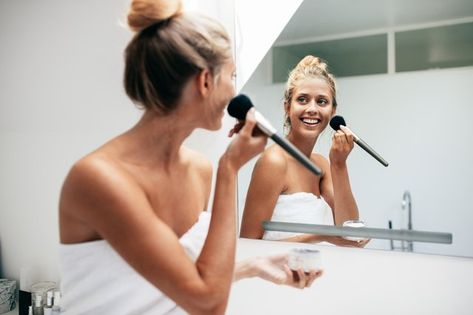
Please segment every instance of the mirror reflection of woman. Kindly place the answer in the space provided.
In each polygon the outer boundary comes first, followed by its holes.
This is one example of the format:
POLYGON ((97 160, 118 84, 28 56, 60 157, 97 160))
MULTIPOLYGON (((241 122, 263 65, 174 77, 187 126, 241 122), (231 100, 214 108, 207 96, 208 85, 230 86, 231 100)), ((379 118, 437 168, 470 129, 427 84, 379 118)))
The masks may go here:
POLYGON ((337 110, 335 79, 327 69, 327 64, 317 57, 309 55, 302 59, 289 75, 284 95, 285 125, 288 140, 322 169, 323 175, 319 177, 310 172, 278 146, 274 145, 267 148, 258 160, 254 168, 247 195, 241 227, 240 236, 248 238, 302 242, 320 242, 324 241, 339 245, 352 246, 364 246, 366 241, 351 241, 340 237, 272 231, 263 231, 262 222, 267 220, 289 222, 334 225, 341 225, 348 220, 357 220, 359 216, 358 208, 351 189, 346 161, 354 145, 353 134, 343 126, 333 136, 328 160, 320 154, 313 152, 318 139, 337 110))

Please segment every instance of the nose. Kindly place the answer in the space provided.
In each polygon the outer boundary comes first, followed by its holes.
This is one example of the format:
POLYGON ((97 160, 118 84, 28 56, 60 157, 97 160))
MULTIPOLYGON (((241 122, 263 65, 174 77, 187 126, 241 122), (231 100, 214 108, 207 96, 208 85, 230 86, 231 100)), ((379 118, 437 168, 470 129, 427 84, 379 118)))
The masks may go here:
POLYGON ((313 98, 308 104, 308 106, 306 110, 309 113, 315 113, 317 111, 318 107, 315 100, 313 98))

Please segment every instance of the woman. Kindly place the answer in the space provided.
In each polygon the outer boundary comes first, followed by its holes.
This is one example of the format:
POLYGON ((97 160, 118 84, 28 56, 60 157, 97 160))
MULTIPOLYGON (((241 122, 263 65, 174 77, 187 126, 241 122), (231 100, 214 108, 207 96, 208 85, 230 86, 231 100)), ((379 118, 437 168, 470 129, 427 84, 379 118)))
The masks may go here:
POLYGON ((227 303, 231 282, 246 277, 259 276, 265 279, 298 287, 308 287, 321 272, 315 270, 308 275, 299 270, 302 280, 296 283, 286 265, 286 256, 274 256, 241 262, 234 268, 236 235, 235 208, 236 176, 241 166, 264 149, 265 137, 252 137, 251 132, 255 124, 253 112, 249 112, 246 125, 231 143, 219 161, 216 178, 216 185, 211 217, 206 211, 211 187, 212 165, 201 155, 183 146, 183 141, 197 128, 219 130, 226 105, 235 93, 233 81, 235 71, 228 34, 218 23, 205 17, 188 15, 181 12, 181 1, 154 1, 134 0, 128 16, 128 24, 136 33, 125 51, 125 89, 129 97, 145 111, 136 125, 75 163, 64 182, 60 200, 60 253, 63 272, 61 285, 65 314, 180 314, 186 312, 194 314, 223 314, 227 303))
POLYGON ((306 242, 316 242, 327 241, 335 244, 353 246, 362 246, 367 242, 354 242, 343 238, 311 234, 302 234, 282 232, 264 231, 261 223, 267 220, 303 223, 341 225, 344 221, 358 219, 358 209, 350 187, 346 160, 353 147, 353 134, 343 126, 334 134, 329 156, 330 163, 321 155, 313 152, 317 140, 335 113, 337 108, 334 76, 327 71, 327 65, 319 58, 312 56, 305 56, 291 72, 286 85, 284 106, 286 117, 285 126, 288 130, 287 139, 322 169, 323 175, 319 177, 306 170, 305 168, 278 146, 274 145, 267 148, 255 165, 246 200, 240 235, 249 238, 306 242))

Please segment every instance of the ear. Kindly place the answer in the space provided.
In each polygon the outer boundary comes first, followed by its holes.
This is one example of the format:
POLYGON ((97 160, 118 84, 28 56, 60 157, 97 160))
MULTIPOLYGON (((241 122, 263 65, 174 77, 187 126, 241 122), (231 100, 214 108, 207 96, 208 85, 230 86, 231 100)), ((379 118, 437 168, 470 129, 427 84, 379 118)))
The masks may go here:
POLYGON ((197 76, 196 81, 197 79, 197 87, 199 94, 203 97, 208 97, 212 88, 213 88, 213 78, 209 70, 207 69, 203 69, 197 76))
POLYGON ((331 117, 332 117, 336 115, 336 111, 337 107, 336 106, 332 106, 332 110, 331 117))
POLYGON ((289 104, 286 100, 284 103, 284 108, 286 116, 287 115, 289 115, 290 109, 290 102, 289 104))

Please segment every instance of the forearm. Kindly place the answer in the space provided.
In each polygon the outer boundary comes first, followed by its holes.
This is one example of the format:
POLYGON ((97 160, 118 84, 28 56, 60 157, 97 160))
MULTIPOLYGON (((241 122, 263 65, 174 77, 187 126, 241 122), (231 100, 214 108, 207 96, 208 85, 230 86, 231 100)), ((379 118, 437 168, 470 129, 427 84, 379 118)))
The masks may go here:
POLYGON ((236 263, 235 266, 233 276, 233 281, 235 282, 245 278, 248 278, 255 277, 257 274, 254 264, 254 260, 255 258, 251 259, 251 258, 236 263))
POLYGON ((331 172, 334 194, 334 203, 335 225, 341 225, 344 221, 351 220, 355 220, 359 218, 359 214, 357 205, 351 189, 349 178, 348 171, 346 164, 340 165, 335 165, 331 164, 331 172))
POLYGON ((299 235, 283 239, 280 240, 282 241, 295 242, 312 243, 316 243, 320 242, 325 241, 324 237, 323 235, 311 234, 302 234, 300 235, 299 235))
POLYGON ((229 295, 230 286, 232 281, 235 257, 236 235, 236 179, 237 173, 224 158, 221 158, 217 172, 216 185, 210 225, 208 235, 200 256, 196 263, 197 267, 202 278, 206 285, 221 293, 221 298, 225 300, 225 305, 229 295))

